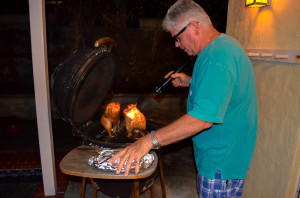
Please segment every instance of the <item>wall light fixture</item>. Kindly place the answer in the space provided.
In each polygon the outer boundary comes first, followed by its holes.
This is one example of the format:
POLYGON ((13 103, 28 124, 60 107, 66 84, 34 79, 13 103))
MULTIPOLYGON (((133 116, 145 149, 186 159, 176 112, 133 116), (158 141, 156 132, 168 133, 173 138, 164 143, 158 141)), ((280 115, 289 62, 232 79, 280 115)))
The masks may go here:
POLYGON ((246 7, 261 7, 265 6, 270 5, 270 1, 272 0, 245 0, 245 3, 246 7))

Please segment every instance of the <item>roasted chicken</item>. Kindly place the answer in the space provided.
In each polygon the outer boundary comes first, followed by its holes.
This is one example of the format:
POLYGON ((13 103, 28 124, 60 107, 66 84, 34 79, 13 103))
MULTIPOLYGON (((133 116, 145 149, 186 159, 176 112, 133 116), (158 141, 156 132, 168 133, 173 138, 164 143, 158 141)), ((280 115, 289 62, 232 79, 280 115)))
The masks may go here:
POLYGON ((129 104, 131 105, 127 105, 125 109, 123 111, 124 116, 126 125, 127 137, 131 137, 132 135, 132 131, 135 129, 141 130, 145 130, 146 128, 146 120, 144 115, 140 112, 136 106, 138 105, 136 104, 129 104))
POLYGON ((101 124, 105 129, 108 132, 109 136, 115 136, 116 131, 118 126, 120 123, 120 103, 118 102, 112 102, 108 104, 107 104, 105 108, 105 110, 100 119, 100 122, 101 124))

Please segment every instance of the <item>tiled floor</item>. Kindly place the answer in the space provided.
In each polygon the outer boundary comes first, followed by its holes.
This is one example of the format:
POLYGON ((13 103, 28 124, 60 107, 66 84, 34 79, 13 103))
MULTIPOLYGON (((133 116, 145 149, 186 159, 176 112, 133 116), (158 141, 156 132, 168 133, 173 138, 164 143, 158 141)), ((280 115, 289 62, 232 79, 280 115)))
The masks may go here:
POLYGON ((57 184, 57 192, 55 196, 47 196, 47 197, 44 195, 43 182, 41 182, 36 191, 33 197, 34 198, 62 198, 66 195, 65 194, 68 184, 69 178, 70 177, 62 173, 61 172, 59 168, 59 164, 61 160, 67 153, 68 152, 56 152, 55 155, 56 174, 57 184))
POLYGON ((29 152, 27 153, 23 152, 19 152, 17 153, 0 153, 0 168, 1 170, 10 169, 34 169, 41 168, 40 161, 40 157, 38 152, 29 152))
MULTIPOLYGON (((5 171, 9 176, 5 178, 9 183, 18 182, 20 183, 25 182, 34 182, 38 181, 42 181, 41 166, 39 154, 38 152, 33 152, 27 153, 22 152, 18 153, 0 153, 0 169, 3 176, 5 171), (24 171, 29 170, 34 172, 34 176, 27 174, 25 177, 24 171), (15 173, 15 176, 11 175, 15 173)), ((52 197, 59 198, 63 198, 66 191, 69 179, 67 175, 61 173, 58 165, 61 160, 68 152, 55 152, 56 175, 57 181, 57 192, 56 196, 47 196, 48 198, 52 197)), ((43 183, 41 182, 40 183, 34 195, 34 198, 42 198, 46 196, 44 196, 43 183)))
MULTIPOLYGON (((42 174, 39 149, 37 126, 36 121, 20 121, 8 119, 0 119, 0 175, 1 173, 0 183, 29 182, 34 182, 41 181, 33 197, 36 198, 41 198, 45 197, 44 194, 42 179, 42 174)), ((60 120, 53 120, 53 134, 55 154, 56 175, 57 181, 57 194, 53 197, 63 198, 70 178, 66 175, 62 174, 59 168, 59 164, 61 160, 69 151, 82 143, 80 138, 72 136, 71 129, 67 124, 60 120)), ((51 196, 47 196, 47 198, 51 198, 51 196)))
MULTIPOLYGON (((2 176, 7 174, 7 177, 2 177, 2 180, 6 180, 8 184, 16 182, 20 183, 25 182, 34 182, 41 181, 42 176, 41 171, 42 173, 40 161, 39 153, 0 153, 0 168, 2 176), (26 173, 30 170, 30 174, 26 173)), ((57 195, 52 197, 63 197, 66 190, 69 178, 65 175, 60 172, 58 165, 62 158, 66 153, 64 152, 56 152, 55 155, 56 166, 57 188, 57 195)), ((35 193, 34 198, 40 198, 45 197, 44 195, 43 186, 42 181, 35 193)))

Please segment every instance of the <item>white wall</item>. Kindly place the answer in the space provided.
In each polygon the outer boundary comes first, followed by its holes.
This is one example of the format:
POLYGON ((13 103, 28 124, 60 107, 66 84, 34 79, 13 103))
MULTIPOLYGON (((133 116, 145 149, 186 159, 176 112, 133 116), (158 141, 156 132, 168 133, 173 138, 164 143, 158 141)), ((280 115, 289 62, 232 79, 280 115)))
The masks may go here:
MULTIPOLYGON (((252 164, 248 173, 246 184, 243 196, 245 198, 275 198, 294 197, 297 179, 300 171, 300 153, 299 149, 300 119, 300 65, 275 62, 253 61, 256 80, 258 99, 258 114, 259 118, 258 127, 258 135, 256 148, 252 164)), ((300 50, 300 0, 272 0, 271 5, 267 7, 259 8, 245 8, 245 4, 244 0, 229 0, 227 27, 227 33, 238 39, 245 49, 269 49, 300 50)))

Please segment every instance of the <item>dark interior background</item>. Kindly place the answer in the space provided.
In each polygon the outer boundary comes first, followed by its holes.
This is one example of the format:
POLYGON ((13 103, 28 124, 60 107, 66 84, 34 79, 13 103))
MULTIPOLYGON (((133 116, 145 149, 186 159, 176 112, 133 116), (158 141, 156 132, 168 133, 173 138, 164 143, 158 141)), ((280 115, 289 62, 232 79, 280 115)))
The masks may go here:
MULTIPOLYGON (((163 31, 160 24, 168 8, 176 1, 174 0, 70 0, 55 1, 46 0, 46 17, 48 61, 49 75, 51 75, 58 64, 62 63, 73 51, 89 49, 98 38, 109 36, 119 44, 112 51, 117 60, 117 73, 113 88, 114 93, 152 93, 155 87, 163 82, 163 77, 168 71, 176 69, 188 59, 187 55, 179 49, 174 47, 174 43, 169 34, 163 31)), ((22 0, 0 1, 0 66, 1 70, 0 77, 0 94, 34 94, 33 75, 31 57, 31 45, 28 1, 22 0)), ((210 16, 214 25, 219 31, 224 33, 226 29, 227 11, 228 1, 210 0, 196 0, 210 16)), ((175 89, 170 86, 165 93, 177 92, 182 93, 187 89, 175 89)), ((191 74, 192 68, 192 63, 185 72, 191 74)))

